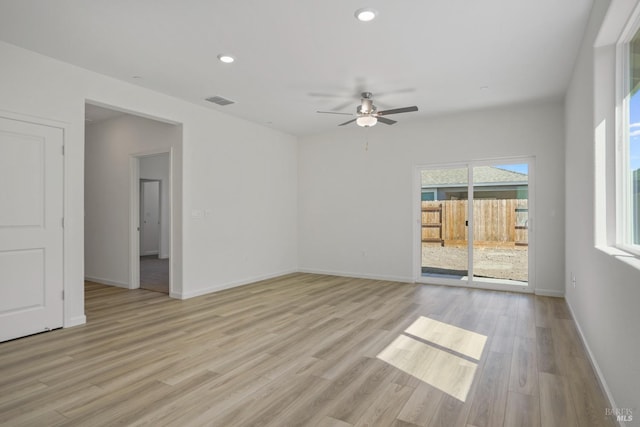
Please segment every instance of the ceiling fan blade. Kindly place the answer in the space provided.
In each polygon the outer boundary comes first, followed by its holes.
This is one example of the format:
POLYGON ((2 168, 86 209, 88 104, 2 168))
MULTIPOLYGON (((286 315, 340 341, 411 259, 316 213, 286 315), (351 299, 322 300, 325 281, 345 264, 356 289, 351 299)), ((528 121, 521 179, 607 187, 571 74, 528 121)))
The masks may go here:
POLYGON ((398 108, 389 110, 381 111, 377 112, 377 115, 381 116, 386 115, 402 113, 410 112, 414 111, 418 111, 418 107, 416 106, 412 106, 410 107, 398 108))
POLYGON ((383 117, 377 117, 377 120, 382 123, 389 125, 393 125, 394 124, 398 122, 394 120, 393 120, 383 117))
POLYGON ((353 119, 338 125, 339 126, 343 126, 356 121, 357 119, 358 118, 354 119, 353 119))
POLYGON ((348 107, 353 105, 353 100, 349 99, 351 100, 349 100, 338 105, 331 109, 334 111, 339 111, 344 109, 348 107))
POLYGON ((348 113, 332 111, 315 111, 318 113, 328 114, 343 115, 348 115, 352 116, 353 115, 352 113, 348 113))

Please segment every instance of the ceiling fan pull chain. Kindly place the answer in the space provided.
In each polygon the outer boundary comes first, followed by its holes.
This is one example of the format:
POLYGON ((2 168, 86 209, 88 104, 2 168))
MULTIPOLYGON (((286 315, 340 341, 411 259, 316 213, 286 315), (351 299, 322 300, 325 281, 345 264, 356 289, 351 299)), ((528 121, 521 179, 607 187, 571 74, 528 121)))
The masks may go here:
POLYGON ((368 152, 369 144, 369 127, 367 127, 365 133, 365 152, 368 152))

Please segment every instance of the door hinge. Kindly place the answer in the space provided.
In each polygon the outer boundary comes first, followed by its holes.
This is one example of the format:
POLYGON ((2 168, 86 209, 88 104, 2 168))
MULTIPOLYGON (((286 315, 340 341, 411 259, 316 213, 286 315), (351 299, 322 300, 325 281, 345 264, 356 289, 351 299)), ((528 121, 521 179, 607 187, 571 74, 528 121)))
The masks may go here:
POLYGON ((63 144, 61 148, 62 155, 65 155, 65 145, 63 144))
POLYGON ((64 223, 64 218, 65 217, 61 218, 61 225, 63 229, 65 224, 64 223))
POLYGON ((62 290, 62 300, 66 299, 65 298, 65 292, 66 291, 62 290))

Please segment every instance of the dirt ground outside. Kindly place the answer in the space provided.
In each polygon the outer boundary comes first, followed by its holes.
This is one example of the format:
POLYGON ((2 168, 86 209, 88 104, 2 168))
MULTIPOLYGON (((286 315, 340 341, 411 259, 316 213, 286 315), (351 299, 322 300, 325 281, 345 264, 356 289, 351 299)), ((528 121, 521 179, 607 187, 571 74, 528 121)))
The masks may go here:
MULTIPOLYGON (((512 248, 478 247, 474 249, 474 276, 509 280, 528 281, 528 246, 517 246, 512 248)), ((422 274, 446 274, 458 276, 464 276, 468 274, 467 248, 463 246, 459 247, 455 246, 443 247, 438 244, 422 243, 422 274)))

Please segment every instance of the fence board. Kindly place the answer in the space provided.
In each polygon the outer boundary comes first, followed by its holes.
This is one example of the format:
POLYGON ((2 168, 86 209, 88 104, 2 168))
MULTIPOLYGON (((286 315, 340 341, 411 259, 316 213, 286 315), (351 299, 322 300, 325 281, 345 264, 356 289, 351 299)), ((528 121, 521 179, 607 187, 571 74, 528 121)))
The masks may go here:
MULTIPOLYGON (((475 223, 474 230, 474 240, 482 242, 513 243, 526 244, 528 235, 528 204, 526 199, 505 199, 501 200, 489 199, 479 199, 473 201, 475 223)), ((440 238, 445 241, 452 241, 463 242, 468 240, 468 227, 464 224, 467 219, 468 200, 445 200, 443 201, 422 201, 422 240, 430 240, 440 238), (442 231, 440 236, 440 228, 434 225, 440 222, 442 231), (436 210, 441 205, 442 212, 436 210)))

